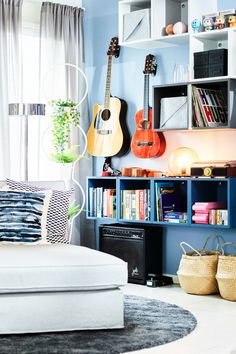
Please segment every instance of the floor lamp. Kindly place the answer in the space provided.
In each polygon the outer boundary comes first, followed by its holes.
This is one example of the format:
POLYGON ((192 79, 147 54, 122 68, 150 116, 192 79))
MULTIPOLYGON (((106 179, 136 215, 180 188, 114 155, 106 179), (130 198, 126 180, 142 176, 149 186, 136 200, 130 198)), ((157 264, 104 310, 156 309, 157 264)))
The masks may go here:
POLYGON ((10 103, 8 107, 9 111, 9 116, 19 116, 24 118, 24 180, 28 182, 28 155, 29 137, 28 135, 29 131, 28 122, 28 118, 31 116, 44 116, 45 114, 45 104, 39 103, 10 103))

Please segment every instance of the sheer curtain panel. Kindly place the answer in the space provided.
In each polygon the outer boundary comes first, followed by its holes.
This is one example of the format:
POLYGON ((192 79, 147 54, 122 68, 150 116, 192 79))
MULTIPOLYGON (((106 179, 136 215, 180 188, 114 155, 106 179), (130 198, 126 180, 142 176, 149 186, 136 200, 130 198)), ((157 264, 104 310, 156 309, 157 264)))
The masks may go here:
POLYGON ((21 43, 22 19, 21 21, 22 13, 22 0, 0 0, 0 180, 10 175, 10 145, 9 126, 8 103, 19 102, 21 101, 22 85, 21 71, 22 59, 21 43))
MULTIPOLYGON (((42 3, 40 25, 40 76, 41 80, 40 91, 42 96, 48 100, 61 98, 62 99, 70 99, 77 103, 80 101, 85 91, 85 82, 79 71, 72 67, 64 64, 72 64, 84 71, 83 24, 84 9, 63 5, 48 2, 42 3)), ((85 211, 80 216, 76 226, 77 230, 72 238, 73 243, 87 244, 91 230, 86 222, 85 211), (86 233, 86 239, 82 239, 86 233)), ((76 178, 85 190, 86 186, 86 176, 92 174, 92 159, 82 159, 77 163, 76 178)), ((79 107, 80 113, 80 124, 86 133, 89 126, 89 120, 87 100, 79 107)), ((80 145, 82 151, 84 142, 82 137, 77 130, 72 132, 72 139, 74 144, 80 145)), ((77 204, 81 203, 79 190, 77 193, 77 204)))

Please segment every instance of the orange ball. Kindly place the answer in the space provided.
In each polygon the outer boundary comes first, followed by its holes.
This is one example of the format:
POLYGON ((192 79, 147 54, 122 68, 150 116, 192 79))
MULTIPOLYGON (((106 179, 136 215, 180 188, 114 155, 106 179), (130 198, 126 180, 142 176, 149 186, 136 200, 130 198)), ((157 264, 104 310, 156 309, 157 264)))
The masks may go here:
POLYGON ((175 25, 172 24, 168 24, 166 27, 165 32, 166 30, 167 35, 173 35, 174 34, 173 30, 173 26, 175 25))

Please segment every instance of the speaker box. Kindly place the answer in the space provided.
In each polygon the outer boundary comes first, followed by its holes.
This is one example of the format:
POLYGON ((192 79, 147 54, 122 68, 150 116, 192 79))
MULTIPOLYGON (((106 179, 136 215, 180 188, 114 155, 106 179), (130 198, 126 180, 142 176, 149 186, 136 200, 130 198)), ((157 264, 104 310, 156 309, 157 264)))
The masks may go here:
POLYGON ((161 228, 155 227, 150 227, 146 228, 142 227, 133 227, 122 224, 112 224, 108 225, 100 225, 99 229, 100 237, 100 249, 101 251, 115 256, 123 260, 128 263, 128 282, 142 284, 146 283, 148 273, 162 274, 162 239, 161 228))

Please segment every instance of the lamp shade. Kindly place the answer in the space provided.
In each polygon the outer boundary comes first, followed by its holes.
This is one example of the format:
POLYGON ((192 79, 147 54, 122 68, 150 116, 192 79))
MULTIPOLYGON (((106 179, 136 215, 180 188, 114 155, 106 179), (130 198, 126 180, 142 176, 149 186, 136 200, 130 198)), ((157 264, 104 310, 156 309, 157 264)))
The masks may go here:
POLYGON ((171 173, 175 176, 189 176, 190 174, 190 170, 191 164, 198 161, 199 159, 197 154, 193 149, 186 147, 182 147, 172 151, 174 152, 170 155, 169 162, 169 169, 171 173))
POLYGON ((10 116, 31 116, 35 115, 40 116, 44 116, 45 114, 45 104, 39 103, 11 103, 8 105, 9 115, 10 116))

